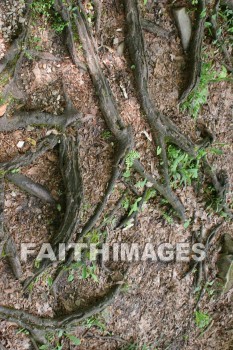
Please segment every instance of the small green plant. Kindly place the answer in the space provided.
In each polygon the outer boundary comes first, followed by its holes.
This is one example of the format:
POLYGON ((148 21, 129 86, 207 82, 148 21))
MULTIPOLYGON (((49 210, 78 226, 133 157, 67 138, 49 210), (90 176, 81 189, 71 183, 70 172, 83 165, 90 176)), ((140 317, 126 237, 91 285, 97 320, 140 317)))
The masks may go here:
POLYGON ((125 162, 126 164, 126 171, 124 173, 124 177, 128 178, 129 176, 130 178, 130 170, 133 165, 133 164, 135 160, 140 158, 140 154, 136 151, 134 150, 132 150, 127 154, 125 162))
POLYGON ((168 145, 168 159, 170 176, 171 180, 171 184, 173 188, 177 188, 178 186, 182 185, 186 186, 191 184, 192 180, 196 180, 198 177, 198 173, 200 168, 200 164, 201 158, 206 155, 206 151, 202 150, 202 149, 198 151, 197 157, 191 157, 185 152, 179 148, 173 145, 168 145))
POLYGON ((105 130, 105 131, 102 132, 101 137, 105 140, 109 140, 107 139, 111 138, 112 135, 110 131, 105 130))
POLYGON ((39 269, 40 267, 41 261, 37 260, 35 260, 34 263, 35 268, 39 269))
POLYGON ((212 319, 211 318, 208 314, 200 312, 201 311, 195 311, 195 322, 197 327, 202 330, 206 328, 210 323, 212 319))
POLYGON ((47 344, 40 346, 39 350, 62 350, 63 348, 63 344, 61 344, 61 338, 63 337, 69 339, 71 343, 75 345, 79 345, 81 344, 81 340, 75 336, 66 332, 62 330, 57 333, 56 332, 54 333, 48 332, 46 336, 46 340, 49 342, 47 344))
POLYGON ((88 263, 87 261, 80 261, 72 264, 71 265, 68 270, 69 270, 68 282, 72 282, 74 279, 74 272, 77 271, 80 279, 86 279, 90 278, 95 282, 99 282, 98 277, 96 273, 97 269, 97 264, 96 266, 95 262, 88 263))
POLYGON ((82 324, 86 327, 88 328, 95 327, 99 328, 101 331, 105 331, 106 329, 106 325, 104 320, 102 316, 101 318, 101 315, 95 315, 86 319, 82 324))
POLYGON ((222 81, 227 79, 227 71, 225 67, 223 65, 220 72, 217 72, 214 68, 212 62, 204 62, 202 65, 201 75, 200 80, 200 82, 198 86, 195 90, 191 92, 186 101, 184 101, 181 105, 181 110, 184 111, 188 111, 188 113, 190 113, 192 117, 197 118, 198 115, 201 108, 207 101, 209 90, 208 85, 209 87, 209 83, 214 82, 222 81))
POLYGON ((11 172, 13 174, 20 173, 21 169, 19 168, 15 168, 17 169, 12 169, 11 172))
POLYGON ((131 214, 138 211, 138 205, 142 198, 143 197, 138 197, 130 207, 130 212, 129 210, 128 216, 131 216, 131 214))
POLYGON ((24 328, 22 328, 18 330, 16 334, 21 334, 22 333, 28 335, 30 334, 28 330, 24 328))
POLYGON ((168 213, 164 212, 163 211, 162 215, 167 222, 168 224, 172 224, 173 222, 173 220, 172 215, 171 217, 168 213))
POLYGON ((52 23, 52 27, 57 33, 61 33, 68 24, 69 23, 64 22, 62 18, 59 13, 57 13, 54 9, 54 0, 34 0, 31 4, 31 6, 34 16, 38 15, 38 14, 43 16, 46 22, 50 22, 52 23))

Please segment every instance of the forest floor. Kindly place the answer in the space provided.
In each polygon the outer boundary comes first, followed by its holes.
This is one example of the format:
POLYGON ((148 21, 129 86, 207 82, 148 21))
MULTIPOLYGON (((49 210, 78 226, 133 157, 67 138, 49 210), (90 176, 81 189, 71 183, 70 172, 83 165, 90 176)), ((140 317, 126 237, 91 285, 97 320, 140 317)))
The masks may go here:
MULTIPOLYGON (((233 349, 233 294, 231 289, 227 294, 217 295, 212 286, 217 274, 216 261, 221 246, 220 239, 224 233, 232 234, 230 222, 207 205, 204 187, 197 189, 193 183, 177 187, 176 192, 186 208, 186 215, 190 220, 190 225, 186 227, 170 214, 158 195, 145 203, 137 216, 136 224, 128 229, 113 228, 113 222, 108 223, 102 235, 107 233, 107 242, 126 242, 139 243, 141 247, 148 242, 156 246, 164 242, 175 243, 188 241, 193 232, 198 232, 203 228, 205 233, 219 223, 223 223, 211 247, 208 261, 207 280, 208 286, 198 305, 199 310, 210 317, 210 324, 203 334, 195 320, 195 306, 198 292, 193 289, 193 273, 181 278, 187 267, 186 263, 139 262, 112 264, 103 268, 97 264, 95 275, 98 281, 91 278, 81 279, 79 271, 73 272, 74 276, 68 281, 68 275, 64 274, 55 297, 51 292, 49 280, 52 275, 53 267, 38 279, 27 294, 23 289, 20 281, 15 280, 5 259, 0 260, 0 304, 26 310, 41 316, 51 316, 64 314, 104 293, 106 286, 121 280, 123 273, 125 282, 120 293, 102 313, 79 325, 74 332, 75 336, 81 339, 81 345, 75 346, 64 340, 64 349, 110 349, 192 350, 201 349, 228 350, 233 349)), ((66 132, 79 137, 79 153, 84 192, 84 198, 81 209, 79 228, 83 225, 103 195, 109 179, 113 155, 113 141, 104 122, 89 74, 81 71, 73 64, 59 34, 54 31, 50 22, 38 15, 31 23, 30 46, 42 53, 40 58, 25 58, 20 72, 21 88, 26 93, 26 109, 45 111, 57 115, 63 111, 65 103, 63 92, 64 85, 73 103, 82 116, 75 127, 70 126, 66 132)), ((168 1, 148 2, 142 8, 143 16, 154 21, 170 33, 167 39, 145 32, 146 51, 149 65, 150 81, 150 92, 154 103, 159 110, 170 117, 179 128, 193 140, 197 141, 196 127, 197 121, 205 124, 214 136, 213 147, 221 149, 221 154, 210 153, 208 157, 214 167, 226 170, 231 184, 233 175, 232 158, 232 135, 230 131, 233 101, 232 81, 221 81, 210 83, 207 101, 201 108, 197 119, 192 118, 186 111, 182 112, 178 105, 178 96, 184 83, 186 56, 183 51, 172 13, 172 4, 168 1)), ((154 177, 158 176, 156 165, 156 150, 151 139, 151 134, 140 108, 125 40, 124 8, 119 1, 104 0, 101 27, 97 40, 101 65, 115 96, 124 125, 132 125, 135 143, 134 148, 140 155, 140 160, 144 166, 154 177)), ((61 205, 56 208, 24 193, 11 183, 7 181, 5 192, 5 222, 19 250, 22 242, 36 243, 36 252, 56 230, 63 217, 63 184, 58 161, 58 151, 55 149, 47 152, 34 163, 21 169, 22 173, 48 188, 52 195, 61 205)), ((42 126, 0 133, 0 161, 3 162, 36 147, 38 140, 47 135, 59 133, 56 129, 42 126), (19 141, 23 141, 23 147, 19 147, 19 141)), ((9 37, 0 34, 0 55, 4 54, 17 30, 9 25, 22 19, 18 3, 3 0, 0 5, 0 21, 3 27, 10 27, 9 37), (14 21, 13 11, 19 11, 14 21)), ((12 322, 0 321, 0 340, 7 350, 30 350, 31 343, 24 331, 19 332, 19 327, 12 322)), ((217 73, 222 69, 222 55, 206 36, 203 48, 217 73)), ((119 180, 107 203, 107 210, 112 210, 124 191, 132 204, 135 200, 125 183, 119 180)), ((33 258, 23 266, 23 280, 31 275, 34 262, 33 258)), ((141 178, 134 174, 134 184, 141 178)), ((227 199, 230 204, 231 187, 227 199)), ((103 214, 97 225, 104 220, 103 214)), ((124 207, 120 211, 124 216, 124 207)))

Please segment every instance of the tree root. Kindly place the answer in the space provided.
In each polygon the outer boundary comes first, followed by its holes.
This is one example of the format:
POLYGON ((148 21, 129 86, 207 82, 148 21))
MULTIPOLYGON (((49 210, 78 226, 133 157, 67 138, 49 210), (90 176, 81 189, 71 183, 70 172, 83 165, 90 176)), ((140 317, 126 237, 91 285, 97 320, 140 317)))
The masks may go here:
POLYGON ((206 174, 210 177, 210 178, 214 188, 216 192, 216 196, 219 198, 220 202, 220 209, 224 209, 228 215, 232 218, 232 214, 229 209, 226 202, 226 197, 229 190, 229 184, 228 177, 226 171, 222 170, 217 173, 213 170, 206 157, 202 160, 206 174))
POLYGON ((223 38, 220 31, 220 33, 219 33, 217 20, 217 16, 219 11, 220 0, 217 0, 214 7, 213 12, 213 13, 211 16, 211 22, 215 39, 219 41, 220 45, 220 47, 225 58, 225 67, 226 67, 228 71, 233 72, 233 63, 232 59, 229 54, 223 38))
POLYGON ((206 0, 198 0, 198 7, 196 13, 196 22, 194 34, 190 44, 188 63, 187 69, 188 75, 188 80, 187 85, 185 89, 182 93, 179 99, 179 103, 182 103, 194 89, 198 86, 200 78, 202 61, 201 58, 202 45, 203 41, 206 16, 203 14, 206 9, 206 0))
POLYGON ((15 243, 13 239, 9 234, 4 224, 4 179, 2 176, 0 179, 0 255, 2 255, 3 249, 8 261, 16 278, 18 279, 20 278, 22 274, 22 270, 20 261, 18 255, 15 243))
POLYGON ((146 31, 164 38, 168 38, 170 34, 169 31, 168 31, 152 22, 146 19, 142 19, 141 22, 142 28, 146 31))
MULTIPOLYGON (((20 279, 22 275, 22 269, 21 264, 16 247, 15 243, 13 239, 13 238, 8 235, 8 237, 7 241, 5 245, 5 253, 6 255, 13 272, 13 273, 16 278, 16 279, 20 279)), ((6 231, 6 228, 5 229, 6 231)))
POLYGON ((183 135, 172 121, 167 117, 156 110, 150 98, 148 88, 148 71, 147 62, 145 54, 144 42, 141 24, 140 17, 136 1, 131 0, 129 1, 125 1, 126 19, 128 30, 128 35, 127 42, 131 59, 135 66, 134 73, 138 92, 141 102, 141 104, 147 120, 151 128, 153 137, 155 143, 159 143, 159 147, 163 148, 162 142, 165 144, 165 140, 170 141, 192 156, 195 156, 194 146, 193 142, 183 135))
POLYGON ((21 189, 31 195, 35 196, 45 202, 55 205, 56 202, 49 191, 43 186, 38 183, 35 182, 23 174, 17 173, 13 174, 10 174, 6 175, 6 179, 13 183, 21 189))
POLYGON ((29 165, 44 154, 47 151, 54 148, 57 144, 59 141, 59 136, 55 135, 50 135, 40 141, 35 152, 31 151, 26 152, 24 155, 21 155, 16 157, 12 160, 7 162, 4 162, 0 163, 0 170, 7 172, 21 167, 29 165))
MULTIPOLYGON (((160 184, 151 177, 150 175, 146 174, 157 189, 169 202, 173 206, 177 212, 179 217, 184 220, 184 208, 180 202, 171 191, 168 170, 168 164, 166 148, 166 144, 168 141, 178 146, 192 156, 195 156, 195 151, 193 142, 183 135, 168 117, 164 116, 160 112, 156 110, 150 98, 148 88, 148 71, 145 53, 143 36, 139 12, 136 1, 130 0, 125 2, 126 19, 128 30, 128 34, 127 41, 130 55, 135 67, 134 71, 136 84, 142 107, 147 121, 151 127, 154 143, 161 149, 162 165, 162 171, 165 182, 165 186, 160 184)), ((140 164, 137 161, 134 166, 135 170, 139 171, 144 178, 145 176, 144 172, 140 164)))
POLYGON ((6 132, 16 130, 20 128, 26 128, 28 125, 39 126, 43 125, 53 127, 57 127, 63 130, 68 126, 79 119, 80 119, 81 115, 80 113, 69 113, 68 115, 65 113, 59 116, 55 116, 48 113, 37 112, 31 111, 33 112, 21 112, 17 114, 10 118, 5 114, 4 116, 0 118, 0 132, 6 132))
POLYGON ((100 29, 102 13, 102 1, 100 0, 93 0, 93 4, 95 13, 95 30, 97 34, 99 33, 100 29))
POLYGON ((165 198, 166 198, 169 203, 173 208, 181 219, 183 222, 185 219, 185 209, 183 205, 173 192, 171 191, 169 187, 165 186, 155 180, 150 174, 146 173, 143 167, 140 162, 136 160, 135 162, 134 160, 133 168, 145 179, 152 183, 154 188, 165 198))
POLYGON ((59 4, 59 0, 55 2, 55 10, 60 14, 62 18, 67 24, 65 28, 64 39, 65 43, 67 47, 73 62, 76 66, 78 68, 84 71, 88 70, 87 69, 85 65, 78 57, 76 51, 74 38, 70 14, 69 10, 64 6, 60 7, 59 4))
MULTIPOLYGON (((78 222, 79 211, 81 203, 83 193, 82 192, 82 182, 79 165, 78 158, 78 140, 74 141, 71 136, 68 137, 64 136, 61 138, 60 149, 60 167, 65 187, 66 193, 66 205, 65 216, 62 224, 58 232, 51 238, 50 243, 53 248, 55 254, 57 254, 59 249, 59 243, 69 243, 71 239, 77 228, 78 222)), ((48 260, 41 261, 40 266, 37 270, 36 268, 34 275, 26 280, 24 284, 24 289, 28 288, 28 287, 34 280, 37 277, 43 273, 47 267, 51 266, 52 261, 48 260)))
POLYGON ((23 59, 25 54, 23 45, 27 40, 29 33, 29 25, 31 18, 31 10, 30 5, 31 1, 27 1, 26 6, 27 10, 26 17, 28 24, 24 28, 22 32, 17 39, 16 38, 9 50, 3 58, 0 63, 0 73, 8 67, 11 63, 14 66, 10 68, 11 75, 12 73, 12 78, 10 82, 4 87, 3 96, 5 97, 9 95, 13 96, 17 99, 25 99, 24 93, 20 89, 17 83, 20 69, 22 65, 23 59), (18 55, 18 58, 16 64, 14 64, 14 61, 18 55))
POLYGON ((115 285, 102 297, 98 300, 92 305, 84 309, 72 312, 70 314, 58 317, 51 318, 39 317, 25 311, 3 306, 0 306, 0 318, 8 321, 17 323, 19 326, 23 326, 30 331, 33 330, 36 332, 37 330, 43 333, 49 331, 55 331, 67 328, 85 320, 93 315, 102 311, 110 304, 117 295, 119 293, 120 285, 115 285))

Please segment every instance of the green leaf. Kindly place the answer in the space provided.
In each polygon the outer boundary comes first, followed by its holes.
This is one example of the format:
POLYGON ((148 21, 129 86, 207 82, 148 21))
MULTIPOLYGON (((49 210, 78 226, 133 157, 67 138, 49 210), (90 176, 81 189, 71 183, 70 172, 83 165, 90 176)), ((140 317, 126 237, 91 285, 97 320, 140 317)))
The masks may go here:
POLYGON ((207 314, 197 311, 195 313, 195 322, 198 328, 203 329, 207 327, 210 323, 211 321, 211 317, 207 314))
POLYGON ((130 170, 126 170, 123 175, 125 178, 131 177, 130 176, 130 170))
POLYGON ((162 148, 158 146, 157 149, 157 155, 160 155, 162 151, 162 148))
POLYGON ((145 181, 138 181, 135 185, 136 188, 143 188, 145 185, 147 181, 147 179, 143 180, 145 181))
POLYGON ((211 147, 210 152, 214 154, 221 155, 223 154, 223 151, 217 148, 212 148, 211 147))
POLYGON ((72 282, 74 280, 74 276, 75 275, 71 274, 68 276, 68 282, 72 282))
POLYGON ((186 230, 188 228, 190 224, 190 220, 187 220, 186 222, 185 220, 184 227, 186 230))
POLYGON ((87 269, 86 265, 84 265, 82 271, 82 278, 85 279, 88 277, 87 274, 87 269))
POLYGON ((75 336, 73 335, 67 334, 66 337, 75 345, 80 345, 81 344, 81 340, 75 336))
POLYGON ((128 215, 129 216, 134 212, 138 211, 138 202, 140 202, 142 198, 143 197, 139 197, 134 203, 131 207, 131 209, 128 215))
POLYGON ((49 287, 51 287, 53 283, 53 280, 51 276, 49 276, 47 280, 47 283, 49 287))

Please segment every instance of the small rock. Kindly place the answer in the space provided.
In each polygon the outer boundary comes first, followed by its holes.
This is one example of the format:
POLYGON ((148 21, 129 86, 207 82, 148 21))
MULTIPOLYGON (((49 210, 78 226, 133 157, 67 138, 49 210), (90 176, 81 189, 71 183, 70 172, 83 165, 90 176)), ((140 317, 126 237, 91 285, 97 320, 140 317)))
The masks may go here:
POLYGON ((19 141, 17 144, 17 148, 23 148, 23 147, 25 143, 24 141, 19 141))
POLYGON ((24 23, 25 22, 25 18, 21 17, 19 17, 19 23, 24 23))
POLYGON ((121 42, 117 48, 117 52, 118 56, 122 56, 124 51, 125 43, 123 42, 125 41, 121 42))
POLYGON ((174 17, 178 28, 181 39, 182 44, 183 48, 186 51, 188 49, 190 42, 192 29, 191 22, 190 18, 184 6, 180 8, 177 8, 173 10, 174 17))

